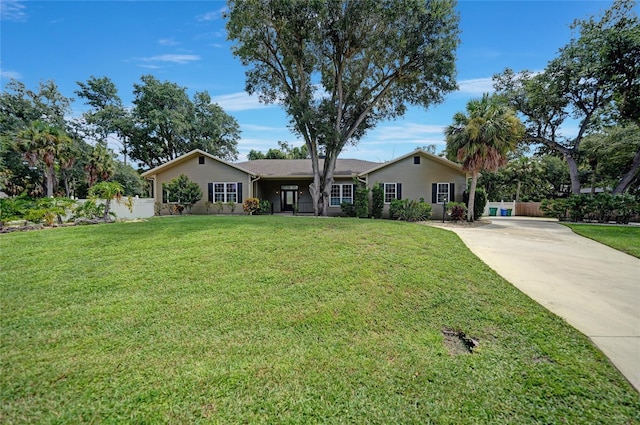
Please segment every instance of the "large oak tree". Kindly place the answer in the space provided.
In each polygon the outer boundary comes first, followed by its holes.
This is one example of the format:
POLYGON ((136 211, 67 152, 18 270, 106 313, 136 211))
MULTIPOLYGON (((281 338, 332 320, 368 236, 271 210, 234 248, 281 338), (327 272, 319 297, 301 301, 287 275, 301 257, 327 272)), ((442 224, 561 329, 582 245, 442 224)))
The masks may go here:
POLYGON ((246 91, 259 94, 262 101, 280 103, 290 117, 292 129, 304 139, 308 149, 314 176, 310 189, 316 215, 326 215, 336 160, 347 144, 356 144, 367 131, 381 121, 403 116, 407 104, 427 106, 441 101, 444 94, 455 89, 455 52, 458 42, 458 17, 454 10, 454 2, 446 0, 409 1, 383 0, 334 1, 316 0, 230 0, 227 27, 229 39, 234 41, 233 53, 249 68, 246 73, 246 91), (324 154, 324 161, 320 161, 320 153, 324 154))
MULTIPOLYGON (((540 144, 564 157, 569 169, 572 193, 579 193, 581 188, 579 170, 581 144, 586 136, 603 125, 613 122, 640 122, 640 22, 634 10, 635 2, 628 0, 618 0, 599 19, 595 17, 575 21, 572 27, 579 33, 558 54, 540 74, 524 71, 516 73, 509 69, 493 78, 498 94, 505 96, 524 118, 527 125, 527 139, 530 143, 540 144), (579 126, 577 133, 572 135, 563 134, 563 127, 569 118, 577 119, 579 126)), ((632 166, 615 186, 614 193, 624 192, 635 178, 640 168, 640 149, 635 154, 632 166)))

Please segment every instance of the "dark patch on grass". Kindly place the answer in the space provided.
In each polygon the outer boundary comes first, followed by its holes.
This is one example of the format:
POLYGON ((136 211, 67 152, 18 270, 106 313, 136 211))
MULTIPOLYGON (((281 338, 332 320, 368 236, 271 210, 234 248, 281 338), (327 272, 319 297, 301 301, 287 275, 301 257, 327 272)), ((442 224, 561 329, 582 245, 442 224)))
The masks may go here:
POLYGON ((441 331, 444 337, 444 343, 449 353, 452 355, 469 354, 473 354, 474 349, 478 347, 479 343, 478 341, 467 336, 464 332, 451 330, 446 328, 441 331))

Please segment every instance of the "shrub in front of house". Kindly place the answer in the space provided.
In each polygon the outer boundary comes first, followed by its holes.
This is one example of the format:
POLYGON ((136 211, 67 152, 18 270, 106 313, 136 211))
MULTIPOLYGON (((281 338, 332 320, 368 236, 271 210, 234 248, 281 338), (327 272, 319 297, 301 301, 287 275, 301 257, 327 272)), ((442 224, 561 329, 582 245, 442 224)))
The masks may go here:
POLYGON ((447 204, 447 210, 449 214, 452 221, 463 221, 467 215, 467 207, 464 203, 460 202, 451 202, 447 204))
POLYGON ((378 219, 382 218, 383 211, 384 207, 384 186, 380 183, 376 183, 371 190, 372 195, 372 199, 371 214, 373 218, 378 218, 378 219))
POLYGON ((428 220, 431 216, 432 209, 431 204, 427 203, 422 199, 418 200, 405 199, 403 200, 393 200, 390 205, 390 218, 404 221, 413 222, 428 220))
POLYGON ((244 201, 243 206, 243 211, 248 214, 251 215, 259 211, 260 209, 260 200, 257 198, 248 198, 244 201))
MULTIPOLYGON (((475 192, 474 205, 474 220, 477 220, 481 218, 483 214, 488 200, 486 190, 485 192, 484 188, 478 187, 475 192)), ((468 209, 468 204, 469 192, 465 191, 463 195, 464 202, 468 209)))

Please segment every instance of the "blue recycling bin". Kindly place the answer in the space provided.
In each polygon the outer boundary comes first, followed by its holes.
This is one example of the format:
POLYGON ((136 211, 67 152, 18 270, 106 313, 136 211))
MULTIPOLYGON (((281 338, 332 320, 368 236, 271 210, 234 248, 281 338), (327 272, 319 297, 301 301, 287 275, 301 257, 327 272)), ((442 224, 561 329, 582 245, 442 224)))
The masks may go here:
POLYGON ((501 208, 500 211, 500 216, 507 216, 507 209, 505 209, 501 208))

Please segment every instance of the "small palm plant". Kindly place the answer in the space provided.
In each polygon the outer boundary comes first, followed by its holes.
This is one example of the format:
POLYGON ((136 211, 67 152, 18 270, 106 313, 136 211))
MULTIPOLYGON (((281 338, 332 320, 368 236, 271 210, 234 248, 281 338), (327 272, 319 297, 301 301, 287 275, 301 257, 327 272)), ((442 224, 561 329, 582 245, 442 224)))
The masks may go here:
POLYGON ((123 186, 118 182, 100 182, 91 187, 89 191, 89 196, 95 196, 101 199, 105 199, 105 206, 103 218, 104 222, 109 221, 109 218, 111 202, 113 199, 120 200, 124 191, 123 186))

